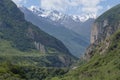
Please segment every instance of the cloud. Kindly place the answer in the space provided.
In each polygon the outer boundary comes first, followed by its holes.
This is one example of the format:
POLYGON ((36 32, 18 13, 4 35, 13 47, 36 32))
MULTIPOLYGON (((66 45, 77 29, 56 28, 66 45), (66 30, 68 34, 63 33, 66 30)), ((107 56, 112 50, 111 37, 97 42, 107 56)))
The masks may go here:
POLYGON ((108 10, 113 6, 108 5, 107 6, 107 10, 108 10))
POLYGON ((67 9, 69 5, 67 0, 41 0, 41 7, 46 9, 49 10, 53 9, 56 10, 61 11, 65 11, 66 7, 67 9))
POLYGON ((41 0, 41 7, 45 9, 51 10, 52 9, 56 10, 61 11, 73 10, 74 11, 73 9, 78 8, 76 9, 81 11, 79 12, 86 13, 97 13, 101 8, 102 10, 102 6, 99 4, 104 0, 41 0))
MULTIPOLYGON (((99 4, 102 2, 107 0, 34 0, 35 1, 29 0, 11 0, 13 1, 18 5, 26 5, 30 7, 30 6, 34 5, 35 2, 35 4, 38 3, 40 1, 40 6, 45 9, 50 10, 55 10, 65 13, 75 14, 73 13, 79 14, 92 13, 97 14, 101 10, 104 8, 99 4)), ((109 6, 108 7, 109 9, 109 6)))
POLYGON ((18 5, 22 4, 26 4, 27 2, 27 0, 11 0, 14 2, 18 5))
POLYGON ((82 6, 82 11, 85 12, 90 13, 88 12, 93 13, 97 13, 101 8, 102 10, 102 6, 99 5, 102 0, 81 0, 81 4, 83 7, 82 6))

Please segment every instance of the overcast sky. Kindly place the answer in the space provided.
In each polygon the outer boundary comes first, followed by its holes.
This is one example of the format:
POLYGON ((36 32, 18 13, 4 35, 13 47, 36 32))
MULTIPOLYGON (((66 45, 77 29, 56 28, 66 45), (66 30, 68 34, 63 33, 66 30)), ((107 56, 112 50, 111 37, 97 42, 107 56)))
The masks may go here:
POLYGON ((116 4, 120 4, 120 0, 13 0, 16 4, 23 5, 29 8, 29 7, 33 6, 37 6, 48 10, 57 10, 66 14, 79 15, 83 14, 92 13, 99 15, 113 6, 118 5, 116 4))

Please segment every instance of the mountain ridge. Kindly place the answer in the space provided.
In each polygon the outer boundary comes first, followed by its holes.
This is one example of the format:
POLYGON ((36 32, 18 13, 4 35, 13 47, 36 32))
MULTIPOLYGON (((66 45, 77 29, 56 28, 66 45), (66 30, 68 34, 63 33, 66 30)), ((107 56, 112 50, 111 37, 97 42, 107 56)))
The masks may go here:
MULTIPOLYGON (((54 21, 58 21, 62 19, 63 18, 69 16, 67 17, 73 18, 71 19, 77 22, 84 22, 91 18, 92 19, 96 19, 96 15, 95 14, 91 14, 77 15, 70 15, 62 13, 56 10, 47 10, 40 8, 36 6, 32 6, 29 8, 28 9, 33 12, 42 17, 49 18, 54 21)), ((25 7, 23 6, 17 6, 20 7, 25 7)))
POLYGON ((95 14, 91 14, 77 15, 73 15, 65 14, 55 10, 45 10, 41 8, 34 6, 32 6, 28 9, 34 13, 32 14, 38 15, 38 16, 52 21, 56 23, 56 22, 62 25, 68 29, 69 29, 76 33, 85 37, 89 40, 90 40, 90 36, 91 30, 92 25, 95 19, 97 18, 95 14))
POLYGON ((62 41, 72 54, 78 57, 78 56, 82 55, 82 54, 85 50, 86 48, 89 44, 89 40, 85 37, 76 33, 71 30, 68 29, 62 25, 60 23, 56 22, 53 21, 42 17, 35 14, 26 8, 24 7, 20 7, 21 11, 24 12, 26 20, 31 22, 35 25, 39 26, 39 28, 51 35, 62 41))

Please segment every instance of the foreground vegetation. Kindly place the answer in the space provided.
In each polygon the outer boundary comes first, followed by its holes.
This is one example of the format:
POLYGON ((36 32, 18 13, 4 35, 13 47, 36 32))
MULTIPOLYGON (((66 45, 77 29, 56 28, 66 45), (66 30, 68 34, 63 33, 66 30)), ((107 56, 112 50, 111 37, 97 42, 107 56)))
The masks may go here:
POLYGON ((51 77, 59 76, 64 74, 69 70, 65 68, 49 68, 51 67, 47 68, 49 67, 43 67, 31 66, 27 66, 15 65, 14 63, 14 65, 9 62, 4 62, 0 63, 0 80, 50 80, 51 77))
MULTIPOLYGON (((87 63, 83 64, 79 67, 76 69, 70 70, 69 73, 67 68, 57 68, 43 67, 32 65, 24 65, 27 63, 16 64, 12 62, 11 64, 10 59, 5 59, 0 58, 1 59, 2 62, 0 64, 0 79, 5 80, 12 80, 16 79, 21 80, 119 80, 120 78, 120 53, 119 55, 120 51, 120 31, 119 31, 110 38, 105 40, 106 43, 106 41, 110 42, 110 46, 109 47, 103 54, 99 54, 100 52, 100 48, 104 46, 105 45, 101 43, 100 46, 96 47, 95 52, 96 53, 91 60, 87 63)), ((12 61, 14 61, 13 59, 12 61)))

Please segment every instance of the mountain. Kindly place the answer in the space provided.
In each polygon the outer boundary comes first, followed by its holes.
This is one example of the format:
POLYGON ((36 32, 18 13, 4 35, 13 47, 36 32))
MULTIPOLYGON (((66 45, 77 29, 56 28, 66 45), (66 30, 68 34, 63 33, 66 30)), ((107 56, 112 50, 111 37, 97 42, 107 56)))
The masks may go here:
MULTIPOLYGON (((61 20, 64 19, 66 20, 68 16, 69 19, 70 17, 73 21, 80 22, 84 22, 88 20, 89 19, 95 19, 96 18, 96 14, 91 14, 77 15, 71 15, 62 13, 56 10, 47 10, 40 8, 36 6, 31 6, 29 9, 29 10, 42 17, 51 19, 52 21, 56 21, 56 22, 61 20)), ((21 7, 22 7, 22 6, 21 5, 21 7)))
POLYGON ((88 39, 90 39, 91 28, 94 21, 95 21, 96 17, 96 15, 94 14, 78 15, 70 15, 61 13, 55 10, 45 10, 41 8, 39 8, 35 6, 32 6, 28 9, 31 11, 35 14, 41 17, 52 20, 53 21, 61 24, 65 27, 79 34, 80 35, 81 35, 87 38, 88 39))
POLYGON ((88 61, 86 62, 85 62, 79 66, 78 66, 75 68, 74 68, 66 74, 61 77, 55 77, 50 80, 120 80, 120 14, 120 4, 112 8, 103 14, 95 20, 94 25, 92 29, 91 40, 91 44, 87 50, 84 58, 88 61))
MULTIPOLYGON (((118 13, 119 15, 120 10, 119 9, 119 5, 109 10, 101 16, 99 17, 98 18, 95 22, 93 28, 92 27, 91 38, 91 43, 92 45, 88 49, 86 53, 88 59, 92 56, 91 52, 93 52, 93 49, 99 44, 109 37, 113 34, 118 30, 119 30, 119 26, 120 28, 119 23, 120 20, 118 19, 120 19, 118 13)), ((106 48, 104 49, 108 48, 109 44, 108 42, 108 45, 106 41, 106 48)))
POLYGON ((67 48, 66 48, 62 42, 46 33, 41 30, 37 27, 32 24, 33 23, 28 22, 24 19, 24 15, 11 0, 0 0, 0 62, 7 61, 7 60, 17 65, 21 64, 30 65, 44 66, 51 67, 49 66, 56 67, 69 67, 76 59, 74 56, 73 57, 67 48))
POLYGON ((58 75, 66 73, 71 65, 75 62, 76 62, 77 58, 73 56, 60 40, 57 39, 46 33, 31 23, 26 21, 24 17, 24 15, 11 0, 0 0, 0 80, 43 80, 46 78, 50 78, 51 76, 58 75))
POLYGON ((106 12, 95 20, 94 25, 92 31, 91 40, 91 44, 89 48, 87 50, 84 59, 88 61, 85 61, 81 62, 80 66, 76 66, 69 71, 68 68, 63 67, 59 69, 58 65, 63 65, 63 63, 58 62, 61 61, 65 63, 66 63, 66 61, 74 62, 75 59, 61 42, 55 38, 40 30, 39 28, 28 22, 24 20, 24 15, 11 0, 0 0, 0 80, 120 80, 120 18, 119 14, 120 12, 120 4, 114 7, 106 12), (51 67, 52 61, 54 61, 54 66, 52 65, 51 67), (46 66, 50 66, 49 67, 45 67, 45 64, 47 64, 46 66), (42 48, 46 48, 45 50, 42 48), (36 41, 37 39, 37 42, 33 42, 36 41), (47 51, 48 53, 45 52, 47 51), (69 58, 70 60, 67 59, 69 58))
MULTIPOLYGON (((25 15, 26 20, 31 22, 35 25, 39 26, 39 28, 51 35, 62 41, 72 54, 77 57, 81 57, 79 56, 82 55, 84 52, 86 48, 89 44, 89 40, 83 36, 80 35, 69 29, 68 29, 63 25, 57 22, 50 20, 52 19, 42 17, 36 14, 37 13, 41 13, 39 10, 38 12, 36 11, 36 13, 34 13, 28 9, 24 7, 19 7, 21 10, 25 15)), ((35 11, 37 9, 33 10, 35 11)))
POLYGON ((66 17, 63 19, 61 19, 60 23, 66 27, 67 28, 82 36, 85 36, 83 37, 87 38, 88 42, 90 39, 90 37, 92 25, 95 19, 94 18, 90 18, 84 21, 85 22, 73 20, 74 19, 70 17, 66 17))

